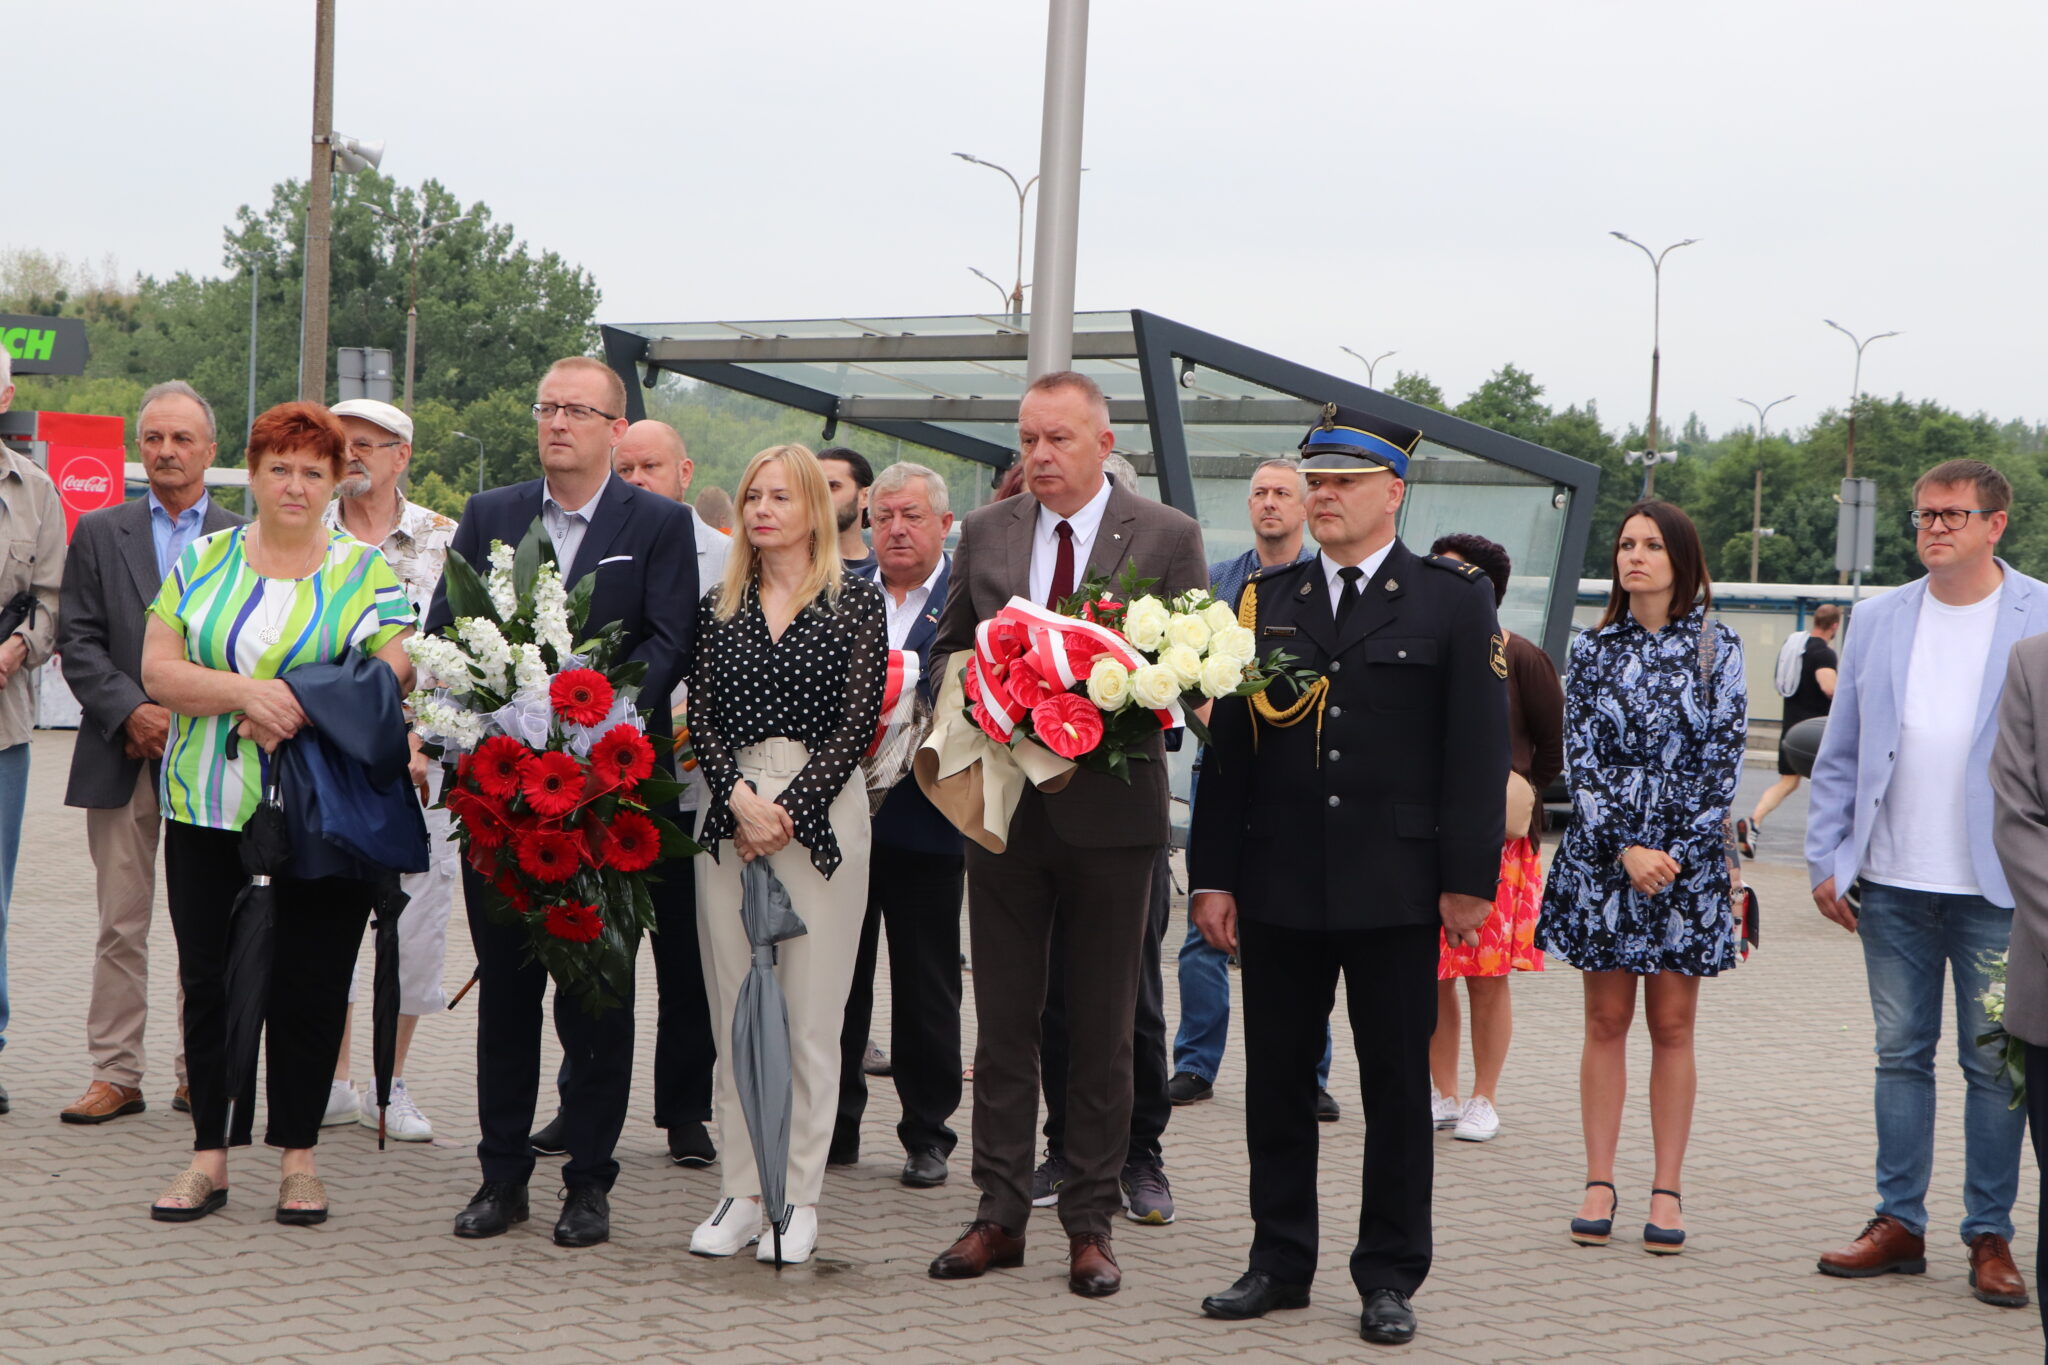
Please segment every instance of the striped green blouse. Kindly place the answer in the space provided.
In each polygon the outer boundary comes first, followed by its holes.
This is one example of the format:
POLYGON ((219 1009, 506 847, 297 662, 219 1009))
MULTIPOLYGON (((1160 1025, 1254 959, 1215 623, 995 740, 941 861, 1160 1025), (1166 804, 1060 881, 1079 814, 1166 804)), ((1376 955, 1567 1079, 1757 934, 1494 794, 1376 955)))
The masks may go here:
MULTIPOLYGON (((400 581, 379 552, 338 530, 332 533, 324 566, 298 581, 267 579, 255 573, 244 556, 244 525, 198 539, 183 552, 150 609, 185 640, 185 659, 203 666, 263 679, 275 678, 301 665, 334 661, 351 647, 373 654, 415 621, 400 581)), ((227 749, 241 714, 189 718, 174 713, 163 762, 159 796, 165 818, 218 829, 240 829, 261 799, 261 749, 245 741, 231 758, 227 749)))

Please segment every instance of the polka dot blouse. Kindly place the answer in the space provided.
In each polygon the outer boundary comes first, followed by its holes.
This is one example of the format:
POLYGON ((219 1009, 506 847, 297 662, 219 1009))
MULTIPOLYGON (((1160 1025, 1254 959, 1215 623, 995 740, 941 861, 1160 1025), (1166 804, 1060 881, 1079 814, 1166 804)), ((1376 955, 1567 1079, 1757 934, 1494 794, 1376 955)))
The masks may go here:
POLYGON ((690 684, 690 734, 711 796, 700 841, 717 857, 717 842, 734 837, 737 822, 728 801, 740 771, 734 756, 739 749, 778 736, 800 741, 809 759, 776 801, 789 812, 796 840, 809 850, 812 864, 829 879, 842 859, 829 819, 830 808, 874 740, 886 679, 888 648, 885 607, 880 591, 867 579, 850 577, 843 582, 836 604, 814 601, 793 620, 778 641, 771 637, 755 585, 748 586, 746 601, 730 620, 717 619, 714 589, 700 601, 696 626, 696 661, 690 684))

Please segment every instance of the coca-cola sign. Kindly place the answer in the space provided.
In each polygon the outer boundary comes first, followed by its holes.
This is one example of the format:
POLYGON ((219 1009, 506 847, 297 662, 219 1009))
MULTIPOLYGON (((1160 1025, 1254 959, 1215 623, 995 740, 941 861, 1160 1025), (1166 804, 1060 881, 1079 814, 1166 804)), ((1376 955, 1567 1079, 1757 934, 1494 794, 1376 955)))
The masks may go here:
POLYGON ((66 515, 68 533, 84 513, 119 504, 125 492, 121 449, 52 444, 48 451, 48 471, 57 486, 66 515))

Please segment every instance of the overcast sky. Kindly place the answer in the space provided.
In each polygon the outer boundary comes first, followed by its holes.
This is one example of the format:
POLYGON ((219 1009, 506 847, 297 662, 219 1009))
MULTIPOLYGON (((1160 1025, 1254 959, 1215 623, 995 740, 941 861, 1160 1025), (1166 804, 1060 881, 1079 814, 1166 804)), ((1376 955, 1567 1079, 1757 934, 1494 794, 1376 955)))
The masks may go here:
MULTIPOLYGON (((2035 0, 1723 0, 1710 4, 1096 0, 1091 25, 1077 306, 1143 308, 1342 374, 1360 372, 1340 344, 1431 375, 1455 401, 1505 361, 1533 371, 1556 406, 1594 398, 1610 428, 1641 420, 1647 401, 1652 272, 1609 228, 1657 245, 1699 237, 1665 266, 1663 415, 1674 426, 1695 410, 1717 431, 1750 419, 1736 399, 1798 394, 1771 421, 1798 427, 1847 396, 1853 349, 1822 317, 1862 332, 1903 331, 1866 352, 1864 389, 2048 421, 2043 342, 2047 9, 2035 0)), ((1039 0, 869 0, 865 3, 339 0, 335 120, 340 131, 389 143, 383 170, 410 184, 432 177, 596 274, 603 322, 945 314, 1000 306, 969 265, 1009 281, 1016 199, 998 174, 949 157, 957 149, 1028 171, 1037 158, 1045 15, 1039 0)), ((221 231, 236 209, 309 168, 312 0, 113 3, 7 4, 0 25, 17 62, 0 244, 118 260, 127 271, 222 273, 221 231)))

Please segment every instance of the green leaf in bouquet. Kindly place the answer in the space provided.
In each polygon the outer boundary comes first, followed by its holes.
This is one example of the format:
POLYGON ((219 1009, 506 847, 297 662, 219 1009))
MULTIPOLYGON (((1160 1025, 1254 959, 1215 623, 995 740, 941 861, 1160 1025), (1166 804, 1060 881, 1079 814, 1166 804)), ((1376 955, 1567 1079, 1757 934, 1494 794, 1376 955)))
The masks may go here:
MULTIPOLYGON (((692 858, 705 850, 675 823, 649 811, 648 816, 660 832, 660 855, 662 860, 692 858)), ((691 875, 686 868, 681 875, 691 875)))
MULTIPOLYGON (((596 583, 596 574, 587 572, 567 593, 566 612, 572 638, 587 629, 590 607, 596 583)), ((577 650, 579 654, 587 652, 585 647, 579 646, 577 650)))
POLYGON ((501 626, 505 623, 499 618, 482 577, 462 556, 452 554, 446 557, 443 580, 448 605, 454 618, 481 617, 501 626))
POLYGON ((638 689, 644 680, 648 669, 648 662, 644 659, 635 659, 617 665, 610 670, 608 678, 616 691, 623 691, 628 688, 638 689))
POLYGON ((1211 732, 1209 727, 1192 708, 1184 708, 1184 720, 1187 728, 1199 744, 1206 746, 1211 743, 1211 732))
POLYGON ((537 516, 530 524, 515 551, 513 574, 514 584, 519 597, 522 616, 530 607, 539 567, 543 560, 559 566, 556 550, 541 518, 537 516))
POLYGON ((1139 575, 1134 561, 1126 563, 1119 578, 1118 591, 1124 601, 1128 603, 1151 592, 1160 580, 1156 577, 1143 577, 1139 575))
POLYGON ((650 807, 666 805, 676 800, 687 786, 686 782, 667 776, 658 769, 655 774, 637 784, 635 799, 640 804, 650 807))

